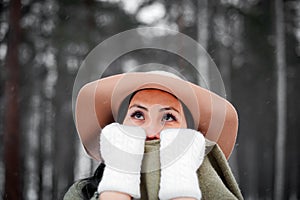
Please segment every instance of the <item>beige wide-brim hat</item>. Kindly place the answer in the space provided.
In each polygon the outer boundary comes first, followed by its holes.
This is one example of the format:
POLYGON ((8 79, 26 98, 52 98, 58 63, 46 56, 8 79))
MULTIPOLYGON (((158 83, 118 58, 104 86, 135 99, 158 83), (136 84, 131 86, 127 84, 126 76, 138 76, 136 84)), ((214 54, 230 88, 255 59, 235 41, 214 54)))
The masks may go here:
POLYGON ((120 106, 124 99, 136 91, 143 89, 159 89, 171 93, 184 103, 192 114, 194 121, 195 129, 199 131, 208 139, 215 142, 219 145, 227 159, 228 159, 233 149, 236 139, 238 127, 238 118, 236 110, 227 100, 212 92, 190 82, 184 80, 168 72, 160 71, 155 71, 151 72, 134 72, 115 75, 88 83, 82 87, 78 94, 76 103, 75 114, 76 125, 82 144, 89 156, 101 162, 99 140, 102 128, 107 125, 116 121, 120 106))

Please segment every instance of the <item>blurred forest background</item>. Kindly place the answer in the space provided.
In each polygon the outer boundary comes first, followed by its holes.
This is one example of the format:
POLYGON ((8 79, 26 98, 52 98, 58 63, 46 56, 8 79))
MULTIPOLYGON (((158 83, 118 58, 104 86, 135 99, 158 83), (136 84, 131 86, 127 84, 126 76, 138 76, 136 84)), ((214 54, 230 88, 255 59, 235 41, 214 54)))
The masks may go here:
MULTIPOLYGON (((300 94, 300 0, 276 0, 272 1, 254 0, 184 0, 54 0, 2 0, 0 8, 0 194, 5 199, 51 199, 61 199, 68 188, 74 181, 91 175, 98 164, 85 156, 80 146, 72 115, 72 90, 76 74, 83 60, 96 45, 115 34, 133 28, 149 26, 163 27, 182 32, 200 43, 208 52, 218 66, 225 84, 228 98, 238 110, 240 123, 239 133, 235 149, 229 161, 245 199, 300 199, 300 108, 299 104, 300 94)), ((111 65, 109 73, 119 73, 131 66, 145 63, 154 58, 159 63, 177 65, 182 68, 185 62, 175 56, 148 49, 127 54, 111 65)))

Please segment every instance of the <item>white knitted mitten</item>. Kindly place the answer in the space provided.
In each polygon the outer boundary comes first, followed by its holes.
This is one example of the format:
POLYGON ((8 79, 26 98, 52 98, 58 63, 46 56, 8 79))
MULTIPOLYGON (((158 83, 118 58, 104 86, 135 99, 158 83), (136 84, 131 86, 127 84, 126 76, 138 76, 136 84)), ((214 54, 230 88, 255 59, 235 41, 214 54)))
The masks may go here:
POLYGON ((103 159, 106 165, 103 175, 102 179, 98 186, 98 192, 100 193, 104 191, 114 191, 126 193, 135 198, 140 198, 140 174, 141 166, 144 150, 144 146, 146 135, 145 131, 141 127, 129 126, 121 125, 117 123, 113 123, 106 126, 102 131, 100 138, 100 152, 103 159))
POLYGON ((191 197, 197 199, 201 199, 202 195, 199 187, 198 178, 196 172, 202 163, 204 158, 205 150, 205 141, 204 137, 200 132, 190 129, 166 129, 161 132, 160 139, 161 139, 160 148, 161 175, 159 196, 160 200, 164 200, 169 199, 180 197, 191 197))

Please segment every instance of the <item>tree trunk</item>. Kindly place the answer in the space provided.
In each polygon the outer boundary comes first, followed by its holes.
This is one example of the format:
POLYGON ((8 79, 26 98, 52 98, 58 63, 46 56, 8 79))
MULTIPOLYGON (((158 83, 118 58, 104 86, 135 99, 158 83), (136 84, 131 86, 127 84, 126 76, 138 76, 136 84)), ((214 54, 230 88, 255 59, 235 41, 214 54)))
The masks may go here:
POLYGON ((276 27, 276 55, 277 77, 277 129, 276 140, 275 153, 276 151, 275 157, 275 166, 274 199, 276 200, 283 199, 284 193, 284 183, 285 179, 284 175, 285 165, 285 145, 286 135, 285 137, 286 129, 286 74, 285 51, 285 41, 284 16, 283 5, 282 0, 276 0, 275 3, 276 27))
MULTIPOLYGON (((202 0, 204 1, 198 1, 198 9, 197 22, 198 20, 197 29, 198 42, 203 48, 203 49, 207 51, 208 44, 208 40, 209 36, 208 35, 209 31, 208 26, 208 15, 209 17, 208 1, 206 0, 202 0)), ((198 70, 201 75, 201 77, 199 77, 198 84, 202 86, 210 88, 209 87, 209 81, 205 81, 205 80, 209 80, 209 71, 208 64, 209 62, 204 50, 198 49, 197 62, 198 66, 198 70)))
POLYGON ((5 173, 5 190, 4 199, 21 199, 20 159, 19 148, 19 137, 20 139, 19 130, 19 120, 20 122, 19 113, 19 71, 18 52, 18 48, 20 36, 20 28, 19 24, 21 15, 21 5, 20 0, 10 0, 9 17, 9 26, 10 26, 8 42, 8 48, 6 61, 7 79, 5 87, 6 107, 5 115, 4 136, 4 151, 5 173))

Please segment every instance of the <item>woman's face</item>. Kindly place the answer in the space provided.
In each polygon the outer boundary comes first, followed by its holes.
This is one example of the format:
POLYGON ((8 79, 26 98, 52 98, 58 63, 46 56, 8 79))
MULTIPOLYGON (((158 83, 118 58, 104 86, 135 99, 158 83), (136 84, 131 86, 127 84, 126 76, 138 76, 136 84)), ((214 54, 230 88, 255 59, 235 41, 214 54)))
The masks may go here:
POLYGON ((129 105, 128 110, 123 123, 125 125, 130 125, 139 126, 143 128, 146 132, 148 140, 153 139, 160 139, 160 133, 163 129, 172 128, 187 128, 187 125, 185 117, 182 106, 179 100, 170 94, 166 92, 160 90, 154 89, 148 89, 146 90, 142 90, 136 93, 132 99, 129 105))

